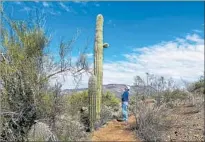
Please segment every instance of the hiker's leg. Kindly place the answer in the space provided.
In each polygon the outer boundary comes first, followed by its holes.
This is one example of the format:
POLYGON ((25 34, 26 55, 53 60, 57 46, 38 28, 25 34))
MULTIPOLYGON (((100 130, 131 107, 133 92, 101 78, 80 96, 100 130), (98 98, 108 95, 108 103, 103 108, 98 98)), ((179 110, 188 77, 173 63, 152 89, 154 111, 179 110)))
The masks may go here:
POLYGON ((122 104, 122 115, 124 122, 126 119, 126 106, 123 102, 122 104))
POLYGON ((128 121, 128 105, 126 103, 125 108, 125 121, 128 121))

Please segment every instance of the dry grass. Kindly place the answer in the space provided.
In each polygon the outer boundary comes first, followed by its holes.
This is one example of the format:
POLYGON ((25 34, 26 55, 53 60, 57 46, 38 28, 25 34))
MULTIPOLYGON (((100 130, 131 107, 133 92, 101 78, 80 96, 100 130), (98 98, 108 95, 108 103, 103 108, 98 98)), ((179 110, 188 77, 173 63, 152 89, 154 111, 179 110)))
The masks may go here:
POLYGON ((137 117, 136 115, 137 121, 136 119, 137 125, 137 130, 136 130, 138 137, 145 141, 162 141, 161 136, 162 131, 165 129, 169 128, 169 125, 171 122, 165 119, 167 115, 168 111, 166 111, 165 105, 160 105, 162 106, 158 107, 155 105, 150 106, 142 103, 138 108, 137 111, 137 117))
POLYGON ((48 125, 45 125, 47 124, 41 122, 37 122, 36 124, 31 127, 31 129, 28 134, 28 141, 58 141, 58 140, 55 134, 51 132, 51 130, 48 125))
POLYGON ((159 107, 152 100, 148 105, 146 99, 144 102, 136 99, 137 101, 130 106, 130 109, 135 116, 137 124, 137 128, 136 129, 137 135, 141 140, 146 141, 162 141, 185 140, 194 141, 202 140, 203 135, 202 134, 202 130, 201 125, 204 117, 202 117, 202 112, 204 104, 204 94, 194 94, 190 93, 187 97, 182 100, 178 99, 167 103, 163 102, 159 107))
POLYGON ((31 141, 83 141, 88 139, 88 136, 84 129, 84 125, 81 123, 80 122, 79 118, 78 118, 65 115, 59 117, 58 116, 55 127, 56 132, 53 132, 49 126, 46 123, 38 122, 34 125, 32 127, 30 131, 29 130, 28 140, 31 141))

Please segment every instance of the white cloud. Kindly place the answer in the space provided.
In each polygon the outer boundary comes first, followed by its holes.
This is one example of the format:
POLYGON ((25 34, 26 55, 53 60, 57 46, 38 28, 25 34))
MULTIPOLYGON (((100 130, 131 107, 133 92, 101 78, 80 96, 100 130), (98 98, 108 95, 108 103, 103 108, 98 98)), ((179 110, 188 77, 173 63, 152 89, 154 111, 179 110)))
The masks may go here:
POLYGON ((140 52, 140 54, 133 53, 131 54, 126 54, 125 56, 128 60, 129 63, 133 63, 140 66, 141 68, 140 70, 138 67, 137 71, 148 72, 156 74, 161 76, 165 76, 172 77, 178 79, 181 77, 190 81, 194 81, 196 79, 201 75, 203 75, 204 65, 204 39, 203 39, 198 35, 195 34, 191 35, 187 35, 185 39, 178 39, 175 41, 164 42, 159 44, 154 45, 149 47, 137 48, 134 50, 140 52))
MULTIPOLYGON (((167 79, 171 77, 179 82, 181 78, 190 82, 198 79, 204 72, 204 39, 196 34, 188 35, 183 38, 178 38, 173 41, 162 42, 154 45, 139 48, 135 48, 133 53, 124 54, 125 60, 121 61, 116 61, 104 62, 103 69, 104 67, 103 76, 103 84, 117 83, 121 84, 127 84, 132 85, 134 76, 139 75, 146 78, 146 72, 160 76, 164 76, 167 79)), ((70 88, 74 87, 72 80, 70 76, 66 76, 65 80, 65 84, 63 88, 70 88)), ((84 73, 80 87, 87 87, 87 84, 89 76, 84 73)), ((60 77, 57 78, 60 79, 60 77)))
POLYGON ((80 82, 78 82, 79 78, 75 81, 73 76, 71 76, 73 75, 68 73, 66 74, 62 74, 58 75, 53 78, 52 79, 50 83, 51 85, 55 85, 56 82, 59 82, 63 84, 62 89, 73 89, 77 87, 78 85, 81 88, 87 87, 88 85, 89 74, 85 74, 85 73, 83 74, 80 82))
POLYGON ((15 2, 16 4, 21 5, 21 3, 22 2, 19 1, 15 2))
POLYGON ((28 12, 32 10, 30 7, 25 6, 24 8, 19 11, 24 12, 26 11, 28 15, 28 12))
POLYGON ((59 3, 59 4, 65 11, 70 12, 69 6, 68 8, 63 2, 61 2, 59 3))
POLYGON ((200 36, 196 34, 192 34, 194 35, 187 35, 186 39, 190 41, 191 41, 199 43, 199 44, 204 42, 204 39, 200 38, 200 36))
POLYGON ((200 30, 193 30, 193 32, 198 33, 202 33, 202 31, 200 30))
POLYGON ((93 53, 88 53, 87 56, 88 58, 92 58, 93 57, 93 53))
POLYGON ((49 7, 49 6, 48 2, 44 2, 42 3, 44 7, 49 7))
POLYGON ((56 15, 54 16, 59 15, 62 14, 58 11, 50 11, 48 12, 52 15, 56 15))

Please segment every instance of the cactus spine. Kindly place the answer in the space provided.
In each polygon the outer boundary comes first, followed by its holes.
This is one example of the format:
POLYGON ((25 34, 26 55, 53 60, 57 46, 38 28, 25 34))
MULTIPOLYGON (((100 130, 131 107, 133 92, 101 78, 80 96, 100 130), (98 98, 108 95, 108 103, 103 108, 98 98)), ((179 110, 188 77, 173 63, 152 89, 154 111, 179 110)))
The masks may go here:
POLYGON ((93 131, 94 125, 96 118, 96 98, 97 88, 96 90, 97 85, 97 81, 95 76, 93 75, 89 78, 88 87, 89 103, 89 126, 91 131, 93 131))
POLYGON ((102 92, 102 88, 103 66, 103 48, 109 47, 108 46, 108 44, 103 44, 103 22, 104 20, 102 15, 100 13, 97 17, 96 22, 96 31, 95 40, 94 57, 94 74, 97 78, 97 102, 96 111, 97 119, 100 119, 101 104, 102 92))

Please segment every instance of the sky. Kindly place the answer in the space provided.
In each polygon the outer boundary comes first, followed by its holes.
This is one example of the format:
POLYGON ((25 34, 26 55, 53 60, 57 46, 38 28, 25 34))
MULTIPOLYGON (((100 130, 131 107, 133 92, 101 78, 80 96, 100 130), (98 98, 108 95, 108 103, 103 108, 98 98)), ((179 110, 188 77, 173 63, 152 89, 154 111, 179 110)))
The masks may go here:
MULTIPOLYGON (((103 80, 103 84, 118 83, 132 85, 134 76, 138 75, 143 78, 146 77, 146 72, 167 78, 171 77, 179 82, 180 82, 181 78, 190 82, 196 81, 200 76, 204 74, 204 2, 128 2, 124 1, 112 2, 92 1, 94 2, 82 2, 78 1, 68 2, 63 1, 55 2, 43 1, 23 2, 18 1, 14 2, 4 2, 4 10, 14 19, 21 20, 27 18, 30 12, 36 8, 45 13, 46 17, 45 27, 48 33, 52 35, 52 40, 49 46, 49 50, 54 56, 58 51, 57 47, 61 38, 71 39, 75 33, 77 29, 80 30, 80 35, 77 41, 74 45, 76 49, 84 47, 89 40, 87 54, 89 58, 90 64, 92 67, 96 16, 101 13, 104 18, 104 42, 109 43, 110 47, 104 50, 103 80)), ((63 80, 62 75, 58 75, 52 82, 53 84, 57 78, 63 85, 63 89, 74 88, 75 85, 70 75, 66 75, 63 80)), ((87 87, 89 75, 84 74, 79 87, 82 88, 87 87)), ((73 54, 74 60, 78 55, 77 49, 73 54)))

